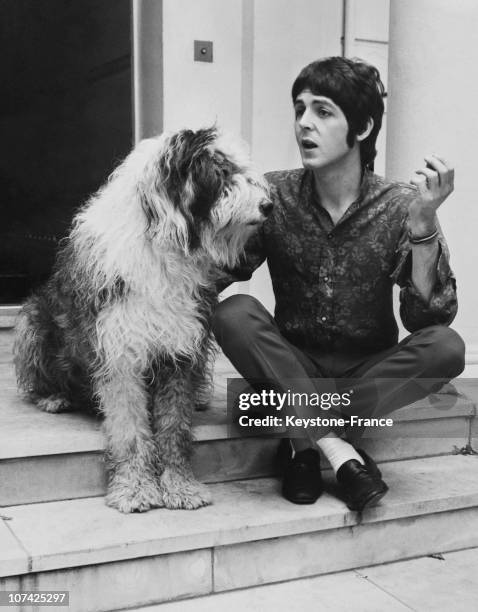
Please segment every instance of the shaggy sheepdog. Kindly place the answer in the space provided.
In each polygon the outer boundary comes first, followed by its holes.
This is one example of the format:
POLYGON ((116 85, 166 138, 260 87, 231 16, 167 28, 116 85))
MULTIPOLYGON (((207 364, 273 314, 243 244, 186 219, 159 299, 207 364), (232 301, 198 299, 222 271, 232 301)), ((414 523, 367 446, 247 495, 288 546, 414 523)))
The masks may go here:
POLYGON ((212 348, 209 320, 217 298, 216 281, 218 270, 236 265, 252 229, 264 221, 271 208, 266 181, 252 167, 242 145, 210 128, 196 131, 186 130, 142 141, 75 216, 71 232, 61 245, 50 281, 27 301, 20 314, 14 351, 18 385, 40 409, 52 413, 96 405, 103 415, 109 473, 107 504, 123 512, 145 511, 153 507, 196 509, 211 502, 208 489, 194 478, 189 462, 192 448, 192 413, 210 381, 208 358, 212 348))

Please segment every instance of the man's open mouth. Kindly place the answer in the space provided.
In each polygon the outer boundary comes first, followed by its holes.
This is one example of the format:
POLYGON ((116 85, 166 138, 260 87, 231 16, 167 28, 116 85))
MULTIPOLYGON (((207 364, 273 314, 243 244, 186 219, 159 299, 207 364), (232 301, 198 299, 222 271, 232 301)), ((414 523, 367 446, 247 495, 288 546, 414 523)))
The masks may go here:
POLYGON ((304 139, 300 142, 302 142, 302 147, 305 149, 310 149, 317 148, 318 145, 313 141, 309 139, 304 139))

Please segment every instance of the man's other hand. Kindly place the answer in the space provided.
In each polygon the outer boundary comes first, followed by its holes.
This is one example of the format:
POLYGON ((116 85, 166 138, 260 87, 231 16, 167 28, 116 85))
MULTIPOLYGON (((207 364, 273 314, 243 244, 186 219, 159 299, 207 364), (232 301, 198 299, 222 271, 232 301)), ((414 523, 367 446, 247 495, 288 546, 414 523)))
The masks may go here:
POLYGON ((427 166, 415 172, 410 182, 417 187, 419 194, 417 198, 410 204, 409 211, 409 227, 413 234, 419 236, 433 232, 436 226, 435 219, 436 211, 443 202, 452 192, 454 188, 454 170, 448 162, 442 158, 436 155, 429 155, 424 158, 427 166))

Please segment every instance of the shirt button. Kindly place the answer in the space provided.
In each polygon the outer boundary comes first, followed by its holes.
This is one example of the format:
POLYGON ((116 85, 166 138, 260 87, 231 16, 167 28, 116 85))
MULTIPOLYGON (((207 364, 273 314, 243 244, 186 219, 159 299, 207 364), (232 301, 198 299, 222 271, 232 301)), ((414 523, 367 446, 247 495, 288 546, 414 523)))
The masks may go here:
POLYGON ((328 319, 324 316, 320 318, 322 319, 321 320, 324 322, 328 319))
POLYGON ((327 234, 327 238, 330 239, 332 238, 332 233, 328 233, 330 234, 327 234))
POLYGON ((324 280, 326 283, 329 279, 329 277, 327 276, 326 277, 325 275, 324 280))

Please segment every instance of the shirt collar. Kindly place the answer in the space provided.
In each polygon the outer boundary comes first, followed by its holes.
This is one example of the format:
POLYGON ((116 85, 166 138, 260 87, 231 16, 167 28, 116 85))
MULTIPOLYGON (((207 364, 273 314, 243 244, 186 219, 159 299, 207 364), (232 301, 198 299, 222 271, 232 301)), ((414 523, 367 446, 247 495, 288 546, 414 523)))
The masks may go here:
MULTIPOLYGON (((359 191, 359 197, 352 203, 351 203, 343 217, 348 217, 351 213, 367 204, 373 198, 375 193, 381 182, 378 176, 368 169, 365 169, 363 173, 359 191)), ((320 200, 315 188, 314 176, 312 170, 304 169, 304 175, 303 188, 305 191, 306 200, 312 202, 317 206, 322 208, 320 200)))

